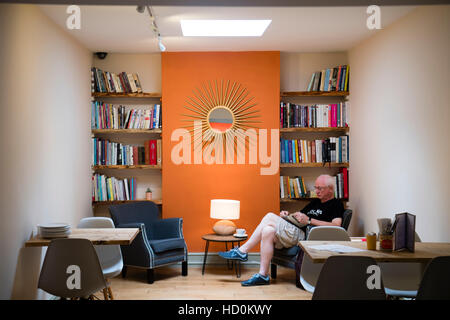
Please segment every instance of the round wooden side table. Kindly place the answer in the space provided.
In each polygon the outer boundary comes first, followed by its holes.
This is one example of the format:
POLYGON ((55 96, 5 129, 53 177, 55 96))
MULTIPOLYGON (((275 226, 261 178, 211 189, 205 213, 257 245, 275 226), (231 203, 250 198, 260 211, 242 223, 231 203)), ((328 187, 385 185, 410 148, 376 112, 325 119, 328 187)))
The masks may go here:
MULTIPOLYGON (((245 241, 248 237, 236 237, 232 235, 222 236, 224 235, 210 234, 206 234, 202 236, 202 239, 206 241, 205 247, 205 251, 202 269, 202 275, 204 274, 207 256, 210 242, 220 242, 225 243, 225 248, 228 252, 228 243, 231 243, 231 248, 234 248, 236 242, 239 247, 241 241, 245 241)), ((238 260, 231 260, 231 269, 227 259, 227 264, 230 270, 233 268, 233 263, 236 270, 236 275, 239 279, 241 274, 240 261, 238 260)))

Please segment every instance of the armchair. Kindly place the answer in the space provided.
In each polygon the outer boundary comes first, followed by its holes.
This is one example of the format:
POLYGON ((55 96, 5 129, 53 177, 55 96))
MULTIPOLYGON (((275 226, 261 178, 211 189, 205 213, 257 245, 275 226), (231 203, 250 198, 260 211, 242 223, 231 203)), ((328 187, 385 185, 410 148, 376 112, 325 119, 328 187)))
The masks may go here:
MULTIPOLYGON (((274 280, 277 275, 277 264, 292 269, 296 269, 296 263, 298 255, 303 255, 303 252, 299 246, 294 246, 290 248, 274 249, 273 255, 271 263, 271 276, 274 280)), ((352 210, 346 209, 343 214, 341 226, 346 230, 348 230, 352 215, 352 210)), ((305 239, 307 239, 310 231, 314 226, 308 226, 305 235, 305 239)), ((298 285, 299 282, 299 278, 295 280, 298 285)), ((297 266, 297 270, 298 268, 301 266, 297 266)), ((297 276, 298 276, 298 271, 297 276)))
POLYGON ((154 283, 154 269, 161 266, 182 262, 182 275, 187 277, 187 247, 183 237, 182 226, 183 218, 158 219, 158 207, 153 202, 147 201, 137 202, 110 206, 109 211, 116 228, 139 228, 140 231, 131 245, 121 247, 124 263, 124 267, 121 275, 125 278, 128 265, 147 269, 147 279, 148 283, 154 283))

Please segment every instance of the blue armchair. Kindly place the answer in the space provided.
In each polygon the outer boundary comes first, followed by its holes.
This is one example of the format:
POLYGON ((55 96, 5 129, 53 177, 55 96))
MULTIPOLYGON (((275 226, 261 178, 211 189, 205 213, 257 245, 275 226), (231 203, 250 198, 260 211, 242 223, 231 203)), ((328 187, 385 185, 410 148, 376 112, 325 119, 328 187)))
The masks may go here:
POLYGON ((147 269, 147 279, 148 283, 154 283, 154 268, 162 266, 182 262, 182 275, 187 277, 187 255, 188 253, 182 230, 182 218, 159 219, 158 207, 152 202, 147 201, 137 202, 110 206, 109 211, 116 228, 139 228, 140 231, 131 245, 121 247, 123 257, 124 267, 121 274, 125 278, 128 266, 133 266, 147 269))

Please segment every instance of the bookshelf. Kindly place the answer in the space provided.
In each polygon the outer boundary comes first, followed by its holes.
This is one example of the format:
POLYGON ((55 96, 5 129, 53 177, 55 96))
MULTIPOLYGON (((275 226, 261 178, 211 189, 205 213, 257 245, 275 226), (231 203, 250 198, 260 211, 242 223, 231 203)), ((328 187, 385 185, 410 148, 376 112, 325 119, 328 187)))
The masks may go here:
MULTIPOLYGON (((305 126, 300 120, 300 114, 303 120, 305 115, 309 122, 312 118, 310 113, 306 112, 306 115, 299 112, 295 115, 296 124, 291 123, 287 125, 285 118, 281 124, 283 110, 282 103, 293 105, 309 106, 338 104, 343 105, 349 93, 348 91, 291 91, 289 92, 280 92, 280 140, 302 140, 313 141, 349 135, 350 130, 349 126, 343 121, 337 122, 332 126, 328 126, 325 121, 319 125, 320 121, 314 116, 314 124, 309 123, 305 126)), ((316 198, 310 196, 309 192, 311 191, 315 178, 321 174, 328 174, 335 177, 344 168, 349 169, 349 162, 311 162, 311 157, 307 162, 286 163, 286 158, 283 160, 280 153, 280 202, 281 210, 298 210, 298 205, 302 203, 304 204, 316 198), (292 197, 282 198, 281 193, 281 184, 286 182, 281 179, 281 177, 289 177, 289 180, 299 177, 304 177, 304 185, 308 192, 306 196, 292 197)), ((340 201, 347 202, 348 198, 342 197, 340 201)), ((343 114, 341 114, 341 120, 344 120, 343 114)), ((283 117, 287 116, 284 112, 283 117)))
MULTIPOLYGON (((150 187, 153 193, 153 202, 159 206, 161 211, 162 201, 161 197, 162 193, 162 164, 153 165, 143 164, 136 164, 132 165, 93 165, 91 167, 93 174, 104 174, 108 177, 113 177, 120 179, 128 178, 132 177, 136 178, 136 200, 130 200, 98 201, 92 201, 92 206, 95 213, 107 210, 108 205, 145 201, 145 188, 150 187)), ((162 128, 154 128, 152 129, 91 129, 91 137, 104 139, 112 142, 133 145, 142 145, 144 141, 152 139, 160 140, 162 135, 162 128)), ((111 105, 120 105, 124 106, 128 109, 137 108, 145 109, 154 104, 161 104, 161 93, 153 93, 149 92, 139 93, 111 93, 91 92, 92 101, 106 102, 111 105)))

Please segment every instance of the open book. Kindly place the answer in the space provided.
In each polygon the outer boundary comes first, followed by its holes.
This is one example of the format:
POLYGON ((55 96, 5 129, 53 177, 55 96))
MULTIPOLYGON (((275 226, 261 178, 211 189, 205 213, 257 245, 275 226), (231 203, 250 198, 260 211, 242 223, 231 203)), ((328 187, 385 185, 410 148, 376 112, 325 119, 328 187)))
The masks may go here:
POLYGON ((292 224, 300 228, 302 228, 308 224, 305 224, 301 223, 294 217, 293 213, 291 213, 286 216, 281 217, 286 220, 292 224))

